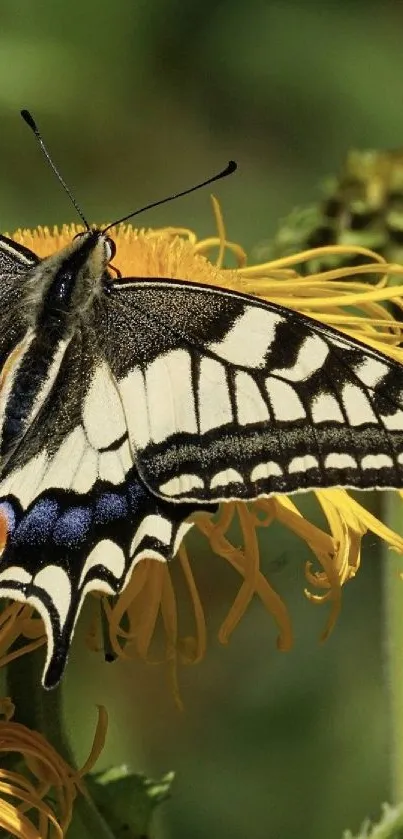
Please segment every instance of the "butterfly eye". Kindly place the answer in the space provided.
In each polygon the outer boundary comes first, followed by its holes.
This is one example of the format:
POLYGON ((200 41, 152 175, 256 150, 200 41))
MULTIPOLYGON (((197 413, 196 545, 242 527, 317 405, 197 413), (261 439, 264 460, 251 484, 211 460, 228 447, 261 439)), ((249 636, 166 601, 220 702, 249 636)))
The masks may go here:
POLYGON ((116 245, 114 241, 109 237, 105 237, 105 243, 107 259, 108 263, 113 259, 116 253, 116 245))
POLYGON ((82 238, 88 234, 88 231, 83 231, 74 235, 73 240, 73 241, 77 239, 82 238))

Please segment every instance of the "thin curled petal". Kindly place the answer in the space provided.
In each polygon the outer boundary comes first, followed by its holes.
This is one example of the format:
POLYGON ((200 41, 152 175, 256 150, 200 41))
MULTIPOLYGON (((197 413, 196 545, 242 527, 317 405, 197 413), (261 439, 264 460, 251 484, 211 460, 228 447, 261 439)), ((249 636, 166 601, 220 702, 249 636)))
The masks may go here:
MULTIPOLYGON (((283 650, 290 649, 292 642, 292 633, 290 619, 286 608, 283 602, 260 571, 256 576, 255 591, 274 618, 279 628, 280 632, 277 643, 279 648, 283 650)), ((200 517, 198 524, 199 529, 207 536, 214 552, 225 559, 244 577, 249 573, 244 552, 234 547, 221 532, 216 532, 214 525, 205 516, 204 520, 200 517)), ((232 632, 242 616, 238 606, 231 615, 232 609, 229 614, 231 616, 229 621, 232 632)), ((225 631, 229 615, 219 631, 219 638, 223 644, 228 641, 228 636, 225 631)))
POLYGON ((10 703, 3 699, 1 708, 7 719, 0 721, 0 753, 9 754, 15 752, 20 753, 31 775, 29 779, 21 773, 10 770, 0 769, 0 826, 6 827, 15 836, 29 837, 33 836, 45 839, 49 836, 64 838, 72 816, 73 802, 78 792, 84 792, 81 777, 92 769, 99 756, 104 744, 107 726, 107 716, 104 707, 98 707, 98 722, 90 754, 83 767, 78 771, 67 764, 42 735, 9 718, 8 708, 10 703), (4 799, 4 795, 13 798, 12 803, 4 799))
POLYGON ((193 608, 196 631, 195 637, 186 637, 181 639, 180 648, 180 657, 181 663, 188 664, 197 664, 204 656, 206 651, 207 639, 206 623, 201 601, 192 571, 186 547, 183 543, 178 551, 178 556, 186 581, 193 608))

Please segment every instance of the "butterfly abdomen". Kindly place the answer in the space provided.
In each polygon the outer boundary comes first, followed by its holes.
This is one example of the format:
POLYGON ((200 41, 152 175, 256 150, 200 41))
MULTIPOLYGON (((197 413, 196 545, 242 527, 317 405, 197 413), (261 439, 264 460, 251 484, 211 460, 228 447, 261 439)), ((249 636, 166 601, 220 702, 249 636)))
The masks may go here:
POLYGON ((23 436, 28 425, 38 413, 44 403, 53 384, 69 341, 55 330, 36 334, 10 374, 9 393, 5 403, 1 433, 1 444, 0 451, 3 462, 2 477, 9 471, 10 464, 7 460, 23 436))

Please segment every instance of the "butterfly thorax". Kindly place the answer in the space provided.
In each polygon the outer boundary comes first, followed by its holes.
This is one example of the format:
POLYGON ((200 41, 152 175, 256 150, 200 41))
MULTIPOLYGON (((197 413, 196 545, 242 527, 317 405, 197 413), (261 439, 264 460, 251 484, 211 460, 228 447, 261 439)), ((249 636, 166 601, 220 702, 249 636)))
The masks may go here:
POLYGON ((27 285, 25 301, 27 310, 30 314, 31 325, 45 334, 49 327, 52 332, 56 323, 60 323, 60 330, 71 333, 87 318, 95 300, 102 294, 107 276, 107 267, 110 255, 107 239, 99 231, 95 230, 79 236, 63 250, 44 259, 32 271, 31 280, 27 285))
POLYGON ((43 260, 32 268, 23 301, 28 328, 1 392, 0 402, 3 407, 2 417, 0 453, 2 457, 2 471, 24 435, 26 429, 38 414, 48 396, 48 392, 58 372, 66 350, 74 334, 81 330, 85 324, 90 325, 94 306, 102 294, 108 279, 107 265, 111 255, 107 239, 98 231, 92 231, 79 237, 63 250, 43 260))

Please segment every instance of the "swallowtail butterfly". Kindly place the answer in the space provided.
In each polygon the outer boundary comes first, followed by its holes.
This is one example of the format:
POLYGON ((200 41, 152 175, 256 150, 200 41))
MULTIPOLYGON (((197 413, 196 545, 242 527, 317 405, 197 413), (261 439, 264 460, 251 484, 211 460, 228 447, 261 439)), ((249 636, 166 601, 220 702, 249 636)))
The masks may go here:
POLYGON ((43 684, 49 688, 60 680, 77 618, 86 594, 94 590, 116 595, 126 586, 135 564, 145 555, 164 562, 174 555, 189 525, 189 515, 200 509, 215 509, 217 503, 322 487, 403 487, 403 367, 382 354, 303 315, 241 293, 179 280, 112 278, 109 267, 115 247, 105 230, 89 229, 61 251, 43 259, 6 237, 0 236, 0 367, 3 371, 0 394, 0 517, 6 536, 0 560, 0 596, 31 603, 44 619, 49 642, 43 684))

